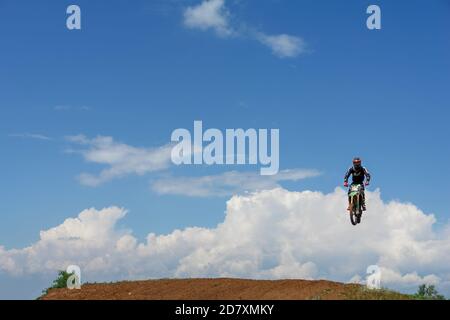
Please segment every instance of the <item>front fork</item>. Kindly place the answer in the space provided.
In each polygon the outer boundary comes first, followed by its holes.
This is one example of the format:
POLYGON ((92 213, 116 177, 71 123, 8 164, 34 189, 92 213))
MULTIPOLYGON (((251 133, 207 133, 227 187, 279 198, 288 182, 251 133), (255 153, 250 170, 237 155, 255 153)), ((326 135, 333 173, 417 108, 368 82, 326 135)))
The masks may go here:
POLYGON ((357 198, 356 203, 358 210, 362 208, 360 207, 365 204, 364 194, 361 193, 360 195, 356 196, 349 196, 348 199, 349 197, 350 212, 351 213, 353 209, 355 202, 354 202, 356 197, 357 198))
MULTIPOLYGON (((365 201, 365 193, 363 192, 359 195, 358 200, 358 201, 360 200, 361 201, 361 205, 364 206, 365 206, 366 202, 365 201)), ((353 198, 356 196, 350 196, 349 194, 348 199, 348 201, 350 205, 350 208, 352 208, 354 203, 353 198)))

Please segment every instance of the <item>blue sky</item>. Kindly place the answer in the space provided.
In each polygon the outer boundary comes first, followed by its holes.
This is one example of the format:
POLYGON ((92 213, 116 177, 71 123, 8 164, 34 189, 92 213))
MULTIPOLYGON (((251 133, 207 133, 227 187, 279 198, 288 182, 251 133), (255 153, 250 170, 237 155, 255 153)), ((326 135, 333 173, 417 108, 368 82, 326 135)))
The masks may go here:
POLYGON ((0 244, 7 249, 27 247, 39 239, 39 231, 51 228, 87 208, 102 208, 114 205, 127 208, 131 213, 119 225, 131 230, 138 239, 144 239, 149 231, 163 234, 191 226, 212 227, 223 221, 228 196, 191 197, 183 195, 161 195, 151 190, 151 182, 163 176, 191 176, 216 175, 230 170, 255 171, 255 167, 181 167, 138 175, 130 174, 95 187, 81 185, 76 177, 83 172, 98 174, 105 166, 88 162, 81 155, 67 150, 85 148, 69 141, 64 137, 82 134, 91 139, 97 136, 110 136, 117 142, 140 148, 160 147, 170 142, 171 132, 177 128, 192 128, 194 120, 202 120, 207 128, 279 128, 281 136, 281 169, 301 168, 321 171, 321 176, 281 184, 289 190, 314 190, 329 193, 342 183, 343 176, 354 155, 360 155, 373 175, 372 190, 379 188, 384 201, 395 200, 413 204, 425 212, 436 214, 438 228, 449 220, 450 175, 445 165, 450 161, 449 138, 450 64, 450 3, 446 1, 373 1, 382 8, 382 30, 370 31, 365 26, 367 1, 226 1, 228 25, 236 34, 229 36, 220 35, 213 28, 202 30, 186 26, 182 19, 186 9, 198 5, 201 1, 75 1, 82 9, 82 31, 68 31, 65 26, 67 1, 0 1, 0 136, 2 177, 0 181, 0 244), (253 36, 260 33, 271 35, 288 34, 302 39, 307 47, 294 57, 281 57, 253 36))

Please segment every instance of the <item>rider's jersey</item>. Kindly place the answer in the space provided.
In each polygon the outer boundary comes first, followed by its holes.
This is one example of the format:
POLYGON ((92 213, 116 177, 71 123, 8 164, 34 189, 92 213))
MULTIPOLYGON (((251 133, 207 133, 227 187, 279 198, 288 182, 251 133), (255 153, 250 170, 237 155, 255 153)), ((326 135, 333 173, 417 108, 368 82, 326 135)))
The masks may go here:
POLYGON ((355 170, 355 169, 352 165, 347 171, 345 175, 344 180, 346 182, 348 182, 349 177, 352 176, 352 184, 363 184, 365 179, 366 178, 367 178, 367 182, 370 182, 371 176, 369 172, 365 167, 361 167, 359 170, 355 170))

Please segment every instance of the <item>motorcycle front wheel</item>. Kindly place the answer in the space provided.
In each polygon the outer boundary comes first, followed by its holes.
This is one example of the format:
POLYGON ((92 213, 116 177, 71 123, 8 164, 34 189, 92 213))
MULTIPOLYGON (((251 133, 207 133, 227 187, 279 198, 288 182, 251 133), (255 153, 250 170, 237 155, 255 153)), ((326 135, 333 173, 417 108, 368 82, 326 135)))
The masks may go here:
POLYGON ((350 219, 353 226, 354 224, 354 226, 360 223, 361 222, 362 210, 359 199, 357 199, 356 195, 352 201, 352 209, 350 213, 350 219))
POLYGON ((358 221, 358 216, 357 211, 355 207, 353 207, 350 213, 350 218, 352 225, 356 226, 359 222, 358 221))

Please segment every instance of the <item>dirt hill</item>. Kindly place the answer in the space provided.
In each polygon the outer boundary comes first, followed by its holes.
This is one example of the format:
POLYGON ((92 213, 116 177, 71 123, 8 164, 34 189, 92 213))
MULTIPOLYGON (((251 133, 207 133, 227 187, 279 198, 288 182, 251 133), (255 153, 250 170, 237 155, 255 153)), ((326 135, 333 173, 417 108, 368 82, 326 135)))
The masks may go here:
POLYGON ((362 286, 353 284, 345 284, 327 281, 288 280, 272 281, 229 279, 187 279, 185 280, 156 280, 129 282, 124 282, 109 284, 89 284, 83 285, 81 290, 55 289, 50 290, 48 294, 41 299, 46 300, 313 300, 338 300, 361 299, 387 299, 391 300, 408 299, 409 296, 385 290, 369 290, 362 286))

